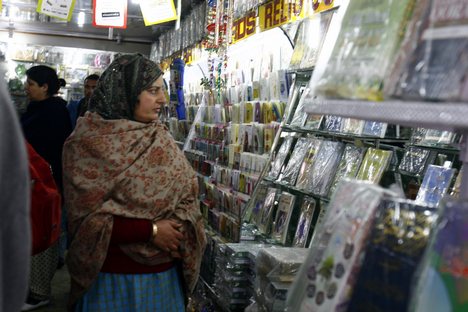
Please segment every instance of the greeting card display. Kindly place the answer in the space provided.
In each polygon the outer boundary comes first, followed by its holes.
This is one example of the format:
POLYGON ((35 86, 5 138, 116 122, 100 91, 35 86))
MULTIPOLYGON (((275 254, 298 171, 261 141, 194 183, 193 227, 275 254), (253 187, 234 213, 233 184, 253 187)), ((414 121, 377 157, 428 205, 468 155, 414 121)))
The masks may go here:
POLYGON ((306 156, 303 161, 298 175, 296 183, 296 187, 300 188, 301 189, 306 189, 308 186, 309 181, 309 177, 312 173, 311 172, 315 158, 315 156, 319 149, 322 142, 321 140, 316 139, 312 139, 310 148, 309 149, 306 156))
POLYGON ((430 152, 429 150, 411 146, 406 149, 406 150, 398 169, 401 173, 416 176, 423 176, 426 168, 427 164, 431 162, 431 155, 435 156, 435 154, 430 152))
POLYGON ((289 136, 285 138, 282 144, 277 153, 276 157, 274 161, 271 169, 268 176, 273 179, 277 179, 282 169, 286 159, 289 154, 294 138, 295 137, 289 136))

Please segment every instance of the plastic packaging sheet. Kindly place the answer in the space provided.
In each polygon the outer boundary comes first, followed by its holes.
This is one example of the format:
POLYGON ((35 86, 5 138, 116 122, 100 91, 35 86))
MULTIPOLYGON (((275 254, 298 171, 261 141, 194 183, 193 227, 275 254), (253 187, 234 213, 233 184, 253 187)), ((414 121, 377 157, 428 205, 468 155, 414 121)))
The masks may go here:
POLYGON ((401 161, 398 169, 401 173, 413 176, 419 177, 423 176, 427 166, 430 162, 434 160, 435 153, 432 153, 428 150, 417 147, 409 146, 406 150, 401 161))
POLYGON ((387 151, 373 148, 369 148, 367 151, 363 160, 356 178, 359 180, 368 181, 378 184, 380 181, 385 171, 388 167, 392 156, 392 151, 387 151))
POLYGON ((313 143, 315 139, 309 138, 299 138, 296 144, 288 162, 284 170, 282 175, 280 176, 280 180, 291 185, 295 185, 298 174, 301 167, 302 162, 306 155, 312 147, 313 143))
POLYGON ((287 192, 282 192, 278 200, 278 206, 274 222, 272 228, 272 233, 271 237, 278 242, 285 245, 288 237, 289 228, 291 216, 293 212, 296 201, 296 196, 291 194, 287 192))
POLYGON ((277 179, 283 168, 284 163, 290 152, 294 137, 290 136, 286 137, 284 140, 276 155, 276 157, 272 165, 272 167, 270 171, 268 176, 273 179, 277 179))
POLYGON ((302 163, 297 179, 296 183, 296 187, 302 189, 306 189, 309 182, 309 177, 311 174, 312 167, 315 160, 315 156, 319 149, 322 142, 320 139, 313 138, 309 149, 302 163))
POLYGON ((315 194, 321 196, 326 196, 329 191, 330 185, 340 162, 344 148, 344 144, 340 142, 328 141, 323 141, 315 157, 312 169, 308 178, 308 183, 305 189, 315 194))
POLYGON ((384 197, 384 189, 361 181, 343 181, 339 185, 327 209, 323 223, 313 237, 306 260, 300 270, 288 295, 287 306, 287 311, 302 312, 309 311, 342 311, 338 308, 349 300, 349 290, 354 282, 355 275, 350 273, 359 270, 360 258, 371 227, 374 216, 378 206, 384 197))
POLYGON ((285 304, 286 295, 301 265, 304 261, 308 252, 306 248, 269 248, 267 249, 261 249, 257 255, 256 264, 255 298, 261 311, 279 311, 285 304))
POLYGON ((415 312, 438 311, 468 311, 468 276, 467 272, 468 238, 468 201, 449 199, 444 204, 441 210, 439 220, 424 257, 413 292, 410 311, 415 312))
POLYGON ((383 201, 378 210, 373 228, 371 232, 363 263, 359 272, 356 283, 352 291, 352 297, 347 312, 367 311, 370 307, 377 311, 408 311, 413 276, 417 269, 429 240, 429 236, 437 218, 436 210, 416 205, 411 201, 393 199, 383 201))
POLYGON ((417 195, 416 200, 417 203, 429 205, 434 206, 438 206, 442 198, 447 192, 451 184, 452 180, 455 170, 451 168, 433 165, 429 165, 420 188, 417 195))
POLYGON ((366 150, 363 148, 348 144, 345 147, 342 158, 339 164, 335 175, 332 183, 330 189, 329 195, 331 196, 334 192, 339 182, 345 179, 350 178, 354 178, 357 174, 366 150))
POLYGON ((334 98, 364 99, 371 100, 383 100, 382 87, 389 67, 402 39, 404 33, 400 30, 405 28, 408 16, 415 1, 411 0, 402 0, 398 1, 388 0, 373 1, 363 0, 352 0, 349 4, 342 22, 339 34, 324 73, 315 88, 316 95, 334 98))
POLYGON ((468 80, 466 74, 468 70, 468 15, 467 4, 465 0, 422 0, 417 3, 406 41, 401 50, 394 69, 390 77, 389 90, 385 90, 391 95, 412 99, 421 99, 455 101, 468 101, 468 80))
POLYGON ((311 197, 304 197, 301 207, 297 228, 295 233, 293 242, 292 247, 306 247, 307 240, 311 233, 313 217, 317 206, 315 199, 311 197))

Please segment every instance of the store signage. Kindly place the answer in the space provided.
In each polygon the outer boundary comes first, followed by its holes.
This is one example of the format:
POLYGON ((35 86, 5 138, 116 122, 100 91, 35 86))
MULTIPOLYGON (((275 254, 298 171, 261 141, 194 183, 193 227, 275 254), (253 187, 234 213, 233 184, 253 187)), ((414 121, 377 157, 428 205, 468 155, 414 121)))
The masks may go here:
POLYGON ((264 4, 259 7, 259 28, 263 31, 277 27, 282 25, 288 23, 295 21, 304 17, 305 12, 304 7, 304 0, 273 0, 264 4))
POLYGON ((122 28, 125 29, 127 26, 127 0, 93 0, 93 25, 97 27, 122 28))
MULTIPOLYGON (((71 20, 72 12, 75 4, 75 0, 57 0, 53 1, 49 0, 39 0, 38 5, 36 11, 38 12, 52 17, 69 21, 71 20)), ((0 5, 1 8, 1 2, 0 5)))
POLYGON ((331 9, 335 6, 335 2, 337 1, 331 0, 313 0, 313 2, 312 7, 315 13, 321 12, 324 11, 331 9))
POLYGON ((173 0, 140 0, 140 7, 144 20, 145 26, 148 26, 178 19, 173 0))
POLYGON ((235 43, 243 39, 245 39, 252 35, 256 33, 257 10, 249 11, 248 14, 240 18, 233 21, 232 32, 232 39, 231 43, 235 43))
POLYGON ((192 48, 188 48, 183 51, 183 60, 186 65, 190 65, 193 61, 193 50, 192 48))

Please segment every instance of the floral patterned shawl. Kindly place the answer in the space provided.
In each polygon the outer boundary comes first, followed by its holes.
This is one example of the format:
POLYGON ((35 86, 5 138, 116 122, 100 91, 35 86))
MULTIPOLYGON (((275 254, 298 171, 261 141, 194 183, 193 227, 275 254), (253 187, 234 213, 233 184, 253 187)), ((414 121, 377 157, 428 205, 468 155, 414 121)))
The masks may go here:
MULTIPOLYGON (((125 119, 105 119, 96 113, 88 112, 79 120, 74 132, 65 143, 63 158, 65 202, 68 213, 69 229, 72 239, 67 259, 67 263, 72 281, 70 304, 74 304, 89 287, 97 276, 105 259, 111 236, 114 215, 152 220, 173 218, 184 224, 182 232, 186 238, 182 247, 185 253, 182 266, 187 290, 192 292, 198 276, 202 254, 206 242, 198 201, 198 186, 195 173, 165 127, 159 122, 145 124, 125 119)), ((136 243, 120 247, 126 254, 137 262, 149 265, 155 265, 171 261, 171 256, 149 243, 136 243)))

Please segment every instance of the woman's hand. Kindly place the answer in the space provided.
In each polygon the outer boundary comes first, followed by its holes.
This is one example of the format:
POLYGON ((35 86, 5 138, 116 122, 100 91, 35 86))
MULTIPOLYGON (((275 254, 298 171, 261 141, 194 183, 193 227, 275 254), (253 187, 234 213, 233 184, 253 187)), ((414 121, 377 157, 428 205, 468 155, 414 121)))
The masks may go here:
POLYGON ((183 224, 167 219, 156 221, 158 229, 157 233, 152 242, 159 248, 164 251, 169 252, 174 257, 180 257, 179 252, 178 252, 181 240, 183 240, 183 234, 178 230, 183 224))

